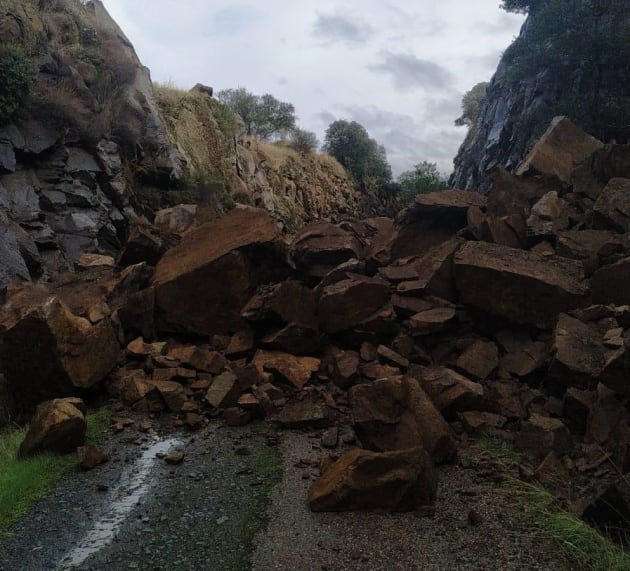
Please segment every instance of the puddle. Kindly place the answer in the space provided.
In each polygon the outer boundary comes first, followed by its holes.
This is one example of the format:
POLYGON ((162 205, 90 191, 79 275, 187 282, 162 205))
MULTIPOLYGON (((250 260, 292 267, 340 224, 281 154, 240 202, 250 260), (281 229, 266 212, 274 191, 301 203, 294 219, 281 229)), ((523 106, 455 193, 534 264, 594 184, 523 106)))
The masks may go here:
POLYGON ((123 476, 120 483, 112 493, 108 509, 89 531, 69 553, 65 555, 57 567, 57 571, 61 571, 78 568, 91 556, 112 542, 130 513, 149 490, 154 480, 150 477, 157 459, 155 454, 162 453, 167 453, 176 446, 181 445, 182 441, 178 438, 169 438, 155 442, 150 446, 123 476))

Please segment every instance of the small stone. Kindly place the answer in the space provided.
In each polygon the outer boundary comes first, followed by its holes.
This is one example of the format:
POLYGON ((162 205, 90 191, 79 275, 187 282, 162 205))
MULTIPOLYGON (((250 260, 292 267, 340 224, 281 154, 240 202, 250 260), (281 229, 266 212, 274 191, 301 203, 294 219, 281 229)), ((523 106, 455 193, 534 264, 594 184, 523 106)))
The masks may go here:
POLYGON ((339 437, 339 432, 337 427, 334 427, 327 430, 323 433, 321 441, 323 447, 328 448, 334 448, 337 446, 339 437))
POLYGON ((482 524, 483 520, 482 516, 476 510, 472 509, 471 509, 468 514, 467 518, 469 525, 473 526, 477 526, 482 524))
POLYGON ((81 469, 85 471, 89 471, 106 462, 109 460, 109 455, 99 449, 93 445, 79 447, 77 450, 81 469))
POLYGON ((184 459, 185 455, 183 452, 179 451, 164 456, 164 460, 167 464, 172 465, 177 465, 182 463, 184 459))

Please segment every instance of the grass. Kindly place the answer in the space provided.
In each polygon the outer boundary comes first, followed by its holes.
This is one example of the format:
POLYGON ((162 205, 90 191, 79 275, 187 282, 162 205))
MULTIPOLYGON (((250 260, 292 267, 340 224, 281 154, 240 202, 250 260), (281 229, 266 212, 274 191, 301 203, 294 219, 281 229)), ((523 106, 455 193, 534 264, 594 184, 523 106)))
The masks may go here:
MULTIPOLYGON (((46 496, 56 482, 76 464, 77 460, 75 454, 61 455, 47 453, 25 460, 17 460, 17 452, 26 432, 26 428, 10 428, 0 432, 0 534, 5 534, 21 518, 26 515, 37 501, 46 496)), ((110 412, 107 408, 87 415, 87 441, 93 443, 98 441, 109 424, 110 412)))
MULTIPOLYGON (((568 561, 573 564, 572 568, 587 571, 630 571, 630 554, 582 520, 559 506, 555 496, 537 483, 527 483, 514 476, 509 481, 533 528, 540 537, 553 542, 562 552, 568 561)), ((514 450, 508 443, 496 438, 482 437, 481 442, 482 446, 492 457, 514 467, 528 462, 528 458, 514 450)))

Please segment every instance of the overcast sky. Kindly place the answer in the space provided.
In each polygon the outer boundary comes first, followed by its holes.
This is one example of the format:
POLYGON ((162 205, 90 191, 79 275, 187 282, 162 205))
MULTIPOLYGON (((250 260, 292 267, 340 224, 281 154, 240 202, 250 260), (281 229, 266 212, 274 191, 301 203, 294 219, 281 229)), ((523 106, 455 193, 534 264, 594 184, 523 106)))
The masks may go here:
POLYGON ((161 82, 170 81, 186 89, 199 82, 221 89, 242 86, 257 94, 268 93, 294 104, 300 125, 322 138, 327 127, 334 119, 356 120, 367 128, 371 136, 384 145, 395 175, 424 160, 436 162, 444 173, 452 171, 452 160, 465 134, 465 128, 455 128, 453 122, 460 114, 461 96, 476 83, 491 79, 501 53, 518 33, 523 18, 498 9, 500 0, 264 0, 103 0, 107 8, 133 43, 143 63, 151 69, 153 79, 161 82))

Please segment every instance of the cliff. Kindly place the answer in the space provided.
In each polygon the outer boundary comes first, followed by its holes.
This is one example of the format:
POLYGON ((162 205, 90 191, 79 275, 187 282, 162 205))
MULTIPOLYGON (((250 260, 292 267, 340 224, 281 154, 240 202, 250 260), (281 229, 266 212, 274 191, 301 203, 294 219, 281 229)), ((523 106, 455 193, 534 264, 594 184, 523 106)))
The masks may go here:
POLYGON ((482 102, 478 121, 470 130, 454 161, 455 169, 450 181, 452 187, 486 191, 490 188, 488 173, 498 165, 514 171, 554 116, 564 115, 591 134, 604 141, 628 142, 630 135, 630 34, 630 4, 619 0, 610 0, 594 3, 583 0, 553 0, 549 2, 535 4, 515 41, 506 51, 488 87, 486 99, 482 102))

